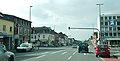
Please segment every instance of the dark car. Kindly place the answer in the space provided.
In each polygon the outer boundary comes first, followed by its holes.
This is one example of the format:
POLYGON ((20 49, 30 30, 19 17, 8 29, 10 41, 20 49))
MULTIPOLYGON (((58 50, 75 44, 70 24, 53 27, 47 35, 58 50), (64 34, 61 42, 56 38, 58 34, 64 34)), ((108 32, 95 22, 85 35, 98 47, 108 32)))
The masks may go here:
POLYGON ((78 51, 79 53, 82 52, 88 53, 89 51, 88 44, 86 43, 81 43, 79 46, 78 51))
POLYGON ((96 51, 96 57, 101 56, 105 56, 110 57, 110 47, 109 49, 108 45, 102 44, 101 45, 97 45, 95 49, 96 51))

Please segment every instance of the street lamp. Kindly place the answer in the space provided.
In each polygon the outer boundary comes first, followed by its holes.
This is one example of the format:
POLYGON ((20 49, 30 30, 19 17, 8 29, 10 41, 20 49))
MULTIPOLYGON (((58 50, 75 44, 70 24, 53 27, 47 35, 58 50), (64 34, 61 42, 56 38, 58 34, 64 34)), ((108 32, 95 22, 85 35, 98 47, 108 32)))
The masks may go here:
MULTIPOLYGON (((98 5, 99 9, 99 19, 101 22, 101 5, 104 5, 102 4, 95 4, 98 5)), ((101 38, 101 32, 99 30, 99 35, 100 45, 102 43, 101 38)), ((101 26, 100 27, 101 29, 101 26)))
POLYGON ((29 21, 31 21, 31 8, 34 6, 30 6, 30 12, 29 17, 29 21))
POLYGON ((99 6, 99 15, 101 18, 101 5, 104 5, 102 4, 95 4, 99 6))

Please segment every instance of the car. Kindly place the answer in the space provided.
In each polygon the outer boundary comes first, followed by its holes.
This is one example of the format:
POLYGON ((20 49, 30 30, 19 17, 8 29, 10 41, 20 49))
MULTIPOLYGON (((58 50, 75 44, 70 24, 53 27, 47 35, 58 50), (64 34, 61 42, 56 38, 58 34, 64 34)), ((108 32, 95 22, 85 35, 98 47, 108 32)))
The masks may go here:
POLYGON ((96 57, 103 56, 111 57, 110 56, 110 47, 109 49, 108 45, 104 44, 99 44, 101 45, 97 45, 95 49, 96 53, 96 57))
POLYGON ((89 51, 88 44, 86 43, 81 43, 78 48, 78 52, 80 53, 81 52, 88 53, 89 51))
POLYGON ((74 44, 73 43, 72 48, 77 48, 77 46, 78 45, 74 44))
POLYGON ((22 45, 21 43, 19 47, 17 47, 17 52, 23 51, 21 52, 31 51, 33 48, 33 44, 31 43, 22 43, 22 45))
POLYGON ((5 46, 6 45, 1 45, 0 43, 0 61, 15 61, 15 54, 13 52, 7 51, 7 50, 5 46))

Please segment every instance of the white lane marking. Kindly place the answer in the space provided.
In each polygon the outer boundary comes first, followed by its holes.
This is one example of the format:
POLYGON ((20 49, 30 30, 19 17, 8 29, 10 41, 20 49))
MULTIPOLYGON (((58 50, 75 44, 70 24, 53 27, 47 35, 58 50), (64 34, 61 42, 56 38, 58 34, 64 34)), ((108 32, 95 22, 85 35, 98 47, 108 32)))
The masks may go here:
POLYGON ((85 52, 84 55, 87 55, 85 52))
POLYGON ((40 56, 36 57, 36 58, 40 58, 45 56, 47 55, 44 55, 40 56))
POLYGON ((73 57, 71 56, 67 59, 69 60, 73 57))
POLYGON ((68 52, 64 52, 61 54, 66 54, 68 52))
POLYGON ((104 61, 106 61, 102 58, 99 58, 104 61))
POLYGON ((43 52, 45 53, 40 53, 42 54, 46 54, 50 52, 43 52))
POLYGON ((72 54, 75 55, 77 51, 76 51, 72 54))
POLYGON ((61 51, 52 52, 51 54, 59 53, 60 52, 65 51, 63 50, 59 50, 61 51))

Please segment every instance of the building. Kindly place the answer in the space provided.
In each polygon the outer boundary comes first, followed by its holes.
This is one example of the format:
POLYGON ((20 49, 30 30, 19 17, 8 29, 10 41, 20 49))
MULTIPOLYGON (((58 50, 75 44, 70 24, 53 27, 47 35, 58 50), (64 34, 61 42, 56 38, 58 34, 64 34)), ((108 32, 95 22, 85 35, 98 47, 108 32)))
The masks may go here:
POLYGON ((110 14, 108 15, 101 15, 101 17, 99 23, 100 34, 100 38, 102 41, 102 42, 111 46, 115 45, 119 45, 120 43, 120 14, 110 14))
POLYGON ((49 27, 44 26, 42 27, 33 27, 32 30, 31 38, 31 42, 36 43, 36 42, 40 42, 40 46, 53 46, 55 41, 55 31, 53 30, 49 27))
POLYGON ((6 14, 2 14, 2 15, 5 19, 10 20, 14 22, 14 31, 13 42, 15 43, 12 43, 16 46, 14 46, 15 50, 17 47, 18 46, 22 43, 25 42, 30 42, 31 38, 30 40, 31 34, 31 21, 26 20, 22 18, 12 15, 6 14))
POLYGON ((13 43, 14 29, 14 22, 12 20, 8 19, 7 20, 1 12, 0 14, 0 44, 4 44, 8 50, 12 49, 13 43))

